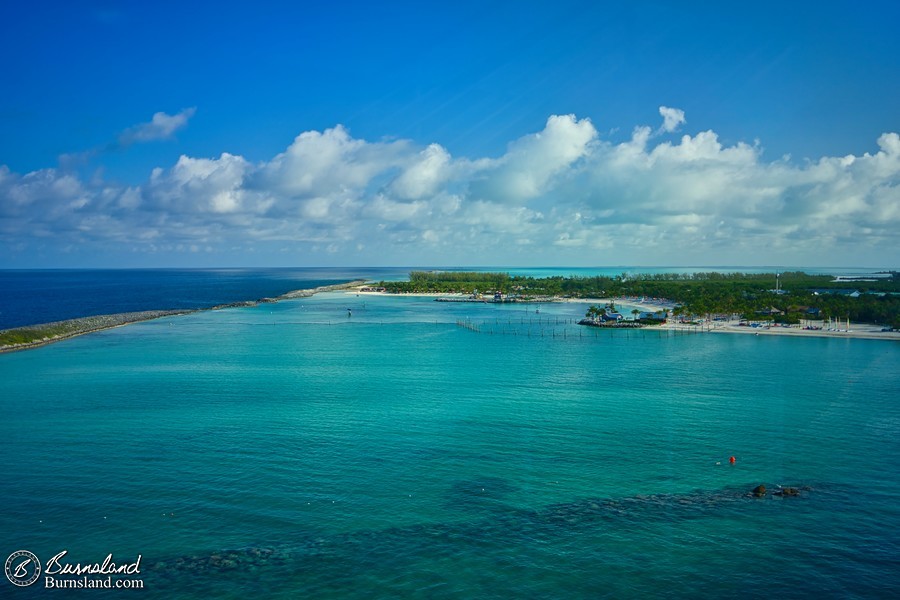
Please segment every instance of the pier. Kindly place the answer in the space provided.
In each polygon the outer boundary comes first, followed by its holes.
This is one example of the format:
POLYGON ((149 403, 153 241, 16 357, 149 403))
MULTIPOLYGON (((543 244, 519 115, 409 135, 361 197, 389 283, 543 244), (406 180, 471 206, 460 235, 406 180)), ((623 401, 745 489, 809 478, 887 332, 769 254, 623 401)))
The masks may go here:
POLYGON ((568 339, 597 339, 606 335, 628 338, 647 338, 656 339, 702 333, 708 332, 700 327, 665 327, 651 326, 639 327, 630 324, 626 326, 611 326, 573 327, 582 323, 577 319, 562 317, 522 317, 504 319, 500 318, 475 320, 471 319, 456 319, 455 326, 479 334, 568 339))

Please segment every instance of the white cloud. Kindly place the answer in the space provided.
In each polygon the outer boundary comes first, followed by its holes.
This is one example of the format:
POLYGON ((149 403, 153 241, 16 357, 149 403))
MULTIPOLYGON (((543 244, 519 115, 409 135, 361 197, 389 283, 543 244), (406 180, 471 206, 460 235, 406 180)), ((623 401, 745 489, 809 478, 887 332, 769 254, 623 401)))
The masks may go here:
POLYGON ((163 112, 158 112, 153 115, 151 121, 137 125, 126 130, 119 137, 119 143, 124 146, 136 143, 168 139, 172 137, 175 132, 185 127, 196 111, 194 107, 185 109, 174 115, 169 115, 163 112))
POLYGON ((339 125, 323 132, 310 131, 300 134, 286 150, 269 161, 259 172, 256 185, 292 197, 313 197, 343 192, 359 193, 367 187, 375 176, 407 163, 412 150, 408 142, 372 143, 352 138, 345 128, 339 125))
POLYGON ((151 205, 170 212, 231 213, 245 210, 258 211, 265 203, 248 206, 246 200, 257 195, 243 189, 244 177, 251 167, 247 161, 241 157, 224 153, 217 159, 197 159, 182 155, 173 168, 168 171, 155 168, 146 187, 146 197, 151 205))
POLYGON ((427 205, 424 201, 406 202, 399 202, 392 200, 379 193, 368 205, 368 211, 370 215, 379 220, 394 221, 409 221, 415 218, 427 209, 427 205))
POLYGON ((434 194, 438 189, 451 175, 451 156, 444 148, 437 144, 431 144, 419 153, 418 160, 413 161, 391 184, 391 191, 402 199, 418 199, 434 194))
MULTIPOLYGON (((714 131, 703 131, 657 144, 651 127, 637 126, 629 139, 619 142, 601 139, 590 120, 551 115, 542 131, 511 142, 502 157, 454 158, 437 142, 423 147, 406 140, 373 142, 355 138, 343 127, 301 133, 284 152, 255 165, 239 155, 224 153, 216 158, 180 157, 171 167, 155 169, 141 186, 121 187, 97 177, 85 182, 65 170, 45 169, 22 175, 0 165, 0 246, 23 256, 36 238, 57 240, 58 248, 116 244, 143 252, 186 251, 193 246, 224 258, 243 252, 283 254, 291 246, 313 263, 317 252, 332 254, 350 264, 385 262, 609 264, 711 262, 787 264, 843 264, 858 260, 894 267, 900 258, 900 137, 895 133, 882 134, 873 153, 822 158, 812 162, 764 161, 759 144, 724 145, 714 131)), ((660 107, 667 132, 685 123, 682 111, 660 107)))
POLYGON ((556 177, 563 175, 579 160, 589 153, 591 143, 598 135, 589 119, 577 120, 574 115, 550 116, 543 131, 523 137, 510 144, 508 152, 502 157, 487 164, 473 188, 473 193, 482 200, 493 201, 526 201, 545 192, 556 177))
POLYGON ((668 132, 670 133, 676 131, 679 126, 686 123, 685 114, 683 110, 664 106, 659 106, 659 112, 664 121, 660 131, 668 132))

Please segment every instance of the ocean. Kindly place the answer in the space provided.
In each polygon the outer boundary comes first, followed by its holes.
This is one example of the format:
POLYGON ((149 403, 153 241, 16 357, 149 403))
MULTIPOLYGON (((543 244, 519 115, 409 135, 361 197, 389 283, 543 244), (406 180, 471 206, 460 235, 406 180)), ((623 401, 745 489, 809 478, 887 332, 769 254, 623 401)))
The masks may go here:
POLYGON ((71 269, 49 270, 0 270, 0 330, 81 317, 134 311, 207 308, 218 305, 281 295, 287 292, 345 282, 357 278, 404 279, 409 269, 372 268, 364 269, 324 268, 270 268, 262 269, 217 269, 71 269))
MULTIPOLYGON (((590 330, 575 324, 587 307, 581 303, 529 305, 444 304, 422 297, 385 297, 335 292, 297 300, 160 319, 87 335, 30 351, 0 355, 0 491, 5 503, 0 519, 1 560, 23 549, 44 560, 66 549, 69 562, 134 561, 140 554, 140 590, 55 590, 66 597, 222 598, 549 598, 760 597, 786 593, 797 597, 876 598, 900 594, 900 480, 894 460, 900 450, 900 346, 886 341, 590 330), (779 486, 795 487, 799 496, 775 496, 779 486), (762 499, 749 494, 760 483, 770 490, 762 499)), ((45 575, 25 588, 0 579, 3 598, 46 598, 45 575)), ((354 278, 358 273, 307 277, 317 285, 354 278)), ((287 288, 309 287, 298 276, 287 288)))

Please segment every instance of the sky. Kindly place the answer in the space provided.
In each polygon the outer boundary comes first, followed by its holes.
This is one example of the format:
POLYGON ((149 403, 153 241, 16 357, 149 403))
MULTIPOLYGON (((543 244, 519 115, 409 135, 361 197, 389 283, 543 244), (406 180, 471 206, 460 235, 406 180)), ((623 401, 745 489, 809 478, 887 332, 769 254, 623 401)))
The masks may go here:
POLYGON ((753 265, 900 268, 900 2, 850 2, 458 1, 450 2, 35 2, 4 3, 0 18, 0 268, 339 266, 749 266, 753 265))

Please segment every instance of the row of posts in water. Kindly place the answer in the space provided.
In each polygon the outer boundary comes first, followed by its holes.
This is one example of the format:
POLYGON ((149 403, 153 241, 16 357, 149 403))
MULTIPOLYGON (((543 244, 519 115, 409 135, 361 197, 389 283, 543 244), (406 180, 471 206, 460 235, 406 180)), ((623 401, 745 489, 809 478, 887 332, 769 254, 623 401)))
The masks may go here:
POLYGON ((639 335, 646 338, 647 333, 658 336, 687 335, 706 332, 701 327, 684 328, 627 328, 578 326, 576 332, 567 327, 559 329, 551 327, 555 325, 567 326, 577 322, 573 319, 564 318, 532 319, 517 319, 509 319, 505 323, 499 319, 493 321, 487 320, 477 323, 469 319, 456 319, 456 326, 477 333, 485 333, 491 335, 520 335, 528 337, 577 338, 591 337, 598 338, 604 331, 614 336, 614 332, 625 332, 626 337, 633 335, 639 335), (516 325, 527 325, 525 329, 513 327, 516 325), (535 325, 540 327, 532 329, 535 325))

